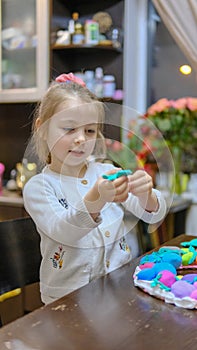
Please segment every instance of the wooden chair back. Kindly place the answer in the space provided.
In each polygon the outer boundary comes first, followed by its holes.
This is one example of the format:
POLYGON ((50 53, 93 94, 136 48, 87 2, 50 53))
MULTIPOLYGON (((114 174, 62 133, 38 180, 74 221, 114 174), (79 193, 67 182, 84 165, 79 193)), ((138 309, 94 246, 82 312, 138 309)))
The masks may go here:
POLYGON ((30 217, 16 219, 0 222, 0 295, 16 288, 21 288, 25 286, 39 281, 39 269, 41 260, 40 245, 40 237, 36 230, 35 224, 30 217))

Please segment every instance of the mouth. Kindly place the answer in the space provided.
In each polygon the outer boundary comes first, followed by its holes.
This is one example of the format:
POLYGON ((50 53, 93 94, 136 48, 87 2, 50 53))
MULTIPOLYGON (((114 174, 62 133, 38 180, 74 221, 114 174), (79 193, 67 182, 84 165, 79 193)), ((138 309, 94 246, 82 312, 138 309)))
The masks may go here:
POLYGON ((83 156, 85 152, 81 150, 69 150, 69 154, 70 153, 74 156, 79 157, 83 156))

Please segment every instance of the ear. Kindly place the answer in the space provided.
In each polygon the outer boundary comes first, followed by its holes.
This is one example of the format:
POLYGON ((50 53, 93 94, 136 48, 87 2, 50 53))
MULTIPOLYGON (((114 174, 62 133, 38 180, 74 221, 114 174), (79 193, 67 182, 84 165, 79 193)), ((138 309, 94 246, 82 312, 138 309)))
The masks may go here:
POLYGON ((40 126, 41 124, 41 119, 39 118, 37 118, 35 122, 36 131, 40 126))
POLYGON ((46 141, 47 136, 46 123, 45 121, 45 124, 42 123, 40 118, 37 118, 35 122, 35 128, 37 133, 39 133, 39 135, 42 139, 46 141))

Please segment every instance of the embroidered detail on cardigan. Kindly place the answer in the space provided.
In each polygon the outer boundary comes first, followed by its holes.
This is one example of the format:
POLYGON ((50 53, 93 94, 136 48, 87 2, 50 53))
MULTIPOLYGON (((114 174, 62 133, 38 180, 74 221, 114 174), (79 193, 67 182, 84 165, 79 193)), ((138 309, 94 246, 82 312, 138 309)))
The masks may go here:
POLYGON ((65 250, 64 252, 62 246, 59 246, 58 249, 59 250, 55 252, 53 256, 54 257, 49 259, 51 259, 53 263, 53 267, 56 268, 61 269, 63 265, 63 256, 65 252, 65 250))
POLYGON ((130 249, 125 239, 125 237, 122 237, 119 242, 120 249, 129 253, 130 251, 130 249))
POLYGON ((68 205, 65 198, 61 198, 60 200, 59 198, 59 203, 65 208, 67 209, 68 207, 68 205))

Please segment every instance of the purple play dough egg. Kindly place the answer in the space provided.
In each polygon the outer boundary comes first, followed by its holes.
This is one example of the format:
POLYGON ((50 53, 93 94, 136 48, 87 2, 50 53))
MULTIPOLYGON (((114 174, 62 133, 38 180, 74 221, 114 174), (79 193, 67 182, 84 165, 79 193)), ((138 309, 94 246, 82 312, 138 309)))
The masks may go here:
POLYGON ((188 296, 190 296, 193 291, 197 289, 192 285, 189 283, 185 281, 179 280, 180 281, 176 281, 171 287, 171 292, 177 297, 182 298, 188 296))
POLYGON ((176 275, 172 273, 173 272, 166 270, 164 270, 160 272, 161 273, 158 273, 162 275, 160 279, 159 277, 159 281, 165 285, 166 286, 170 288, 171 287, 174 282, 175 284, 176 279, 175 277, 176 275))
POLYGON ((182 281, 186 281, 192 283, 193 283, 195 277, 196 279, 197 275, 197 274, 187 274, 182 277, 182 281))

